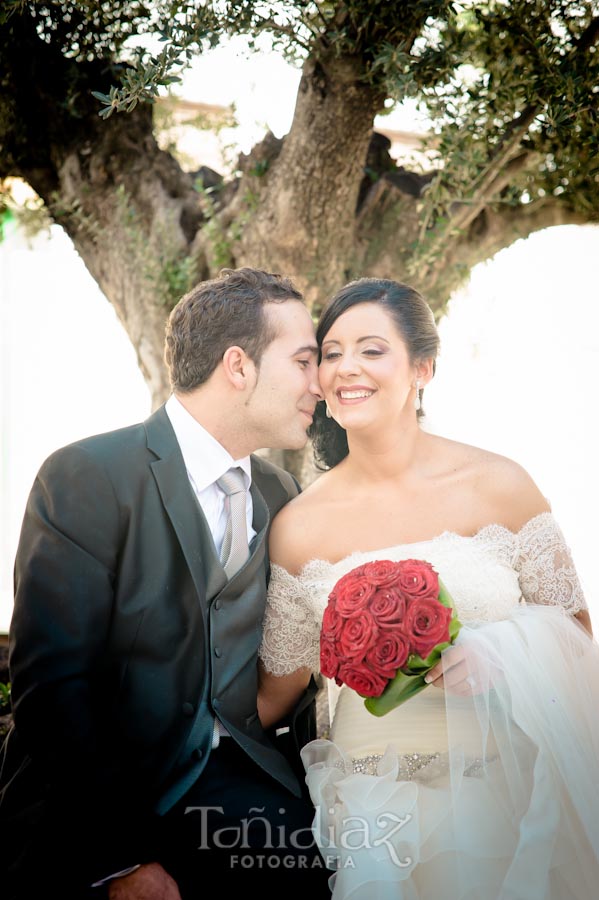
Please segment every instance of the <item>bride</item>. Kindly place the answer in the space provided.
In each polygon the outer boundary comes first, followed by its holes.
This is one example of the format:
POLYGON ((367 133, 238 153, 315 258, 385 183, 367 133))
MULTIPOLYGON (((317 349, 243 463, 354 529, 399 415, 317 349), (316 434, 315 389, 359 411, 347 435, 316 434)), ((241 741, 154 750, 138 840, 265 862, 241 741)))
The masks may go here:
POLYGON ((589 615, 565 540, 536 484, 518 464, 504 457, 428 433, 419 426, 423 390, 434 374, 439 339, 430 308, 414 289, 392 281, 365 278, 344 287, 325 308, 316 333, 321 350, 320 379, 327 411, 314 426, 315 449, 327 471, 278 514, 271 531, 272 570, 261 654, 260 714, 265 725, 277 722, 293 706, 319 662, 319 631, 329 592, 341 576, 364 561, 418 559, 432 562, 453 598, 463 625, 455 645, 446 650, 428 688, 380 719, 370 714, 355 691, 329 683, 332 722, 330 740, 311 741, 302 752, 307 782, 316 811, 313 827, 331 876, 334 900, 587 900, 596 895, 599 871, 599 649, 592 639, 589 615))

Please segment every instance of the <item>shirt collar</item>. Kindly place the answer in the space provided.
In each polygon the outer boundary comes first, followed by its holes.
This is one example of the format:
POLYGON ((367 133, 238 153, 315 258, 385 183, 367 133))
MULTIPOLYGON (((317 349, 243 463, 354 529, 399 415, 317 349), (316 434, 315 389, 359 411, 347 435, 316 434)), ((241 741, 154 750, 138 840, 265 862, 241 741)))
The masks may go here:
POLYGON ((246 475, 246 490, 251 486, 251 461, 249 455, 235 461, 227 450, 191 415, 173 393, 164 406, 173 428, 182 453, 186 468, 198 491, 202 491, 214 483, 230 468, 240 467, 246 475))

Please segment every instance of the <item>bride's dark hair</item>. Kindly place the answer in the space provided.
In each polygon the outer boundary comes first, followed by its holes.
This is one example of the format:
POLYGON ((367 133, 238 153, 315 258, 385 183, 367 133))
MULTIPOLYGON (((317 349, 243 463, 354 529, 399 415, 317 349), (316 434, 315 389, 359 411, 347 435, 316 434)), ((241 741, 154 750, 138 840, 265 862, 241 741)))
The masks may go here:
MULTIPOLYGON (((439 349, 439 337, 432 311, 424 299, 416 290, 405 284, 390 280, 371 278, 362 278, 346 285, 331 299, 322 311, 317 328, 316 336, 319 347, 336 320, 351 307, 363 303, 377 303, 384 307, 392 317, 407 348, 411 363, 433 358, 433 375, 435 370, 435 362, 439 349)), ((325 402, 319 402, 316 408, 314 420, 310 430, 317 467, 322 470, 334 467, 348 454, 348 445, 346 432, 334 419, 326 417, 325 402)), ((419 417, 424 414, 421 406, 417 413, 419 417)), ((422 401, 423 388, 419 394, 422 401)))

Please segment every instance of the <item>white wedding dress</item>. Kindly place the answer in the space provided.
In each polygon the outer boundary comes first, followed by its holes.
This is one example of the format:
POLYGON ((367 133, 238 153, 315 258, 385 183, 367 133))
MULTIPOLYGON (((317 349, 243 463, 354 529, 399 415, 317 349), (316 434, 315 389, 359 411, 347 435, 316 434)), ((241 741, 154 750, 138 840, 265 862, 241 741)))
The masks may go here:
POLYGON ((261 654, 266 669, 281 676, 306 665, 318 672, 320 624, 329 593, 338 578, 355 566, 374 559, 422 559, 434 564, 454 600, 463 626, 457 641, 466 651, 469 669, 479 692, 465 699, 431 686, 383 718, 372 717, 355 691, 329 683, 332 712, 331 740, 313 740, 302 752, 309 790, 316 809, 314 827, 325 862, 332 871, 333 900, 590 900, 599 896, 599 647, 571 616, 586 606, 565 540, 550 512, 533 517, 516 535, 500 525, 489 525, 471 538, 448 532, 430 540, 351 555, 335 564, 320 560, 310 560, 296 577, 273 564, 261 654))

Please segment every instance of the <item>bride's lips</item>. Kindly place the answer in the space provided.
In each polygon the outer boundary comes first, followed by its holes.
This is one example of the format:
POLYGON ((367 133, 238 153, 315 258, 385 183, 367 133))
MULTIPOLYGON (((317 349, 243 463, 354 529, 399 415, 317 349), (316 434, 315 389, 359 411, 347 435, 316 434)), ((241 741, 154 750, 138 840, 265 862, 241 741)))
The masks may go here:
POLYGON ((375 392, 375 390, 365 385, 354 385, 350 386, 342 386, 335 391, 338 402, 342 405, 355 405, 363 402, 369 399, 375 392))

